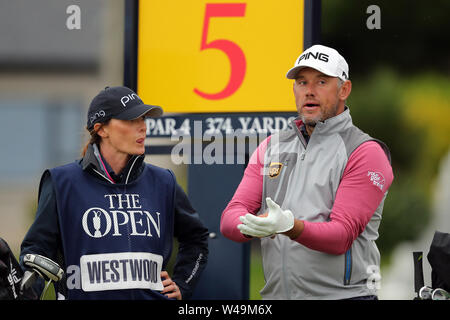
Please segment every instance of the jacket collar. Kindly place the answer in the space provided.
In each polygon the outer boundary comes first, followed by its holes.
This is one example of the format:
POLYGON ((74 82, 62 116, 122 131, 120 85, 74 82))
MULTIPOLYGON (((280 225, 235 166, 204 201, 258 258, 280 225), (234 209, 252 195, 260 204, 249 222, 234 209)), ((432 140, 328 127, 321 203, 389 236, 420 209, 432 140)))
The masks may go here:
POLYGON ((344 111, 340 114, 330 118, 322 122, 317 123, 315 128, 312 135, 325 134, 333 134, 339 132, 352 125, 352 121, 349 108, 346 105, 344 111))
POLYGON ((112 183, 128 183, 133 181, 139 176, 143 169, 145 165, 144 160, 145 155, 135 155, 131 156, 128 162, 122 171, 117 176, 106 161, 101 155, 96 145, 90 144, 88 147, 84 157, 81 160, 81 166, 83 170, 88 172, 104 180, 107 180, 112 183))

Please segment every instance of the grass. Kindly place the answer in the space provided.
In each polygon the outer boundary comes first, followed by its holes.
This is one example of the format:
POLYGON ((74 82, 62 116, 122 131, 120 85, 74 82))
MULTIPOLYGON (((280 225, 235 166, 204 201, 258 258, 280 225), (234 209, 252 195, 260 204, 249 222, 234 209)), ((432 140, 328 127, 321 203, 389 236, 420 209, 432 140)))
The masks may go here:
POLYGON ((259 247, 259 242, 254 245, 252 244, 250 259, 250 289, 249 296, 250 300, 262 300, 261 296, 259 292, 265 285, 264 277, 262 265, 262 260, 259 247))

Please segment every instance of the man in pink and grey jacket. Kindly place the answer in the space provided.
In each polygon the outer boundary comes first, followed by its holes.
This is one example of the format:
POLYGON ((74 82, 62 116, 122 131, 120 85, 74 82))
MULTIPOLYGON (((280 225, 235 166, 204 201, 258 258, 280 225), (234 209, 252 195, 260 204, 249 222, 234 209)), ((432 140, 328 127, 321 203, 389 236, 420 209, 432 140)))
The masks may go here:
POLYGON ((223 235, 232 240, 241 242, 260 237, 264 272, 266 284, 261 291, 262 299, 377 299, 380 276, 379 270, 380 254, 376 245, 384 201, 393 179, 389 150, 384 143, 371 137, 353 125, 346 99, 350 94, 352 86, 346 61, 336 50, 322 45, 314 45, 302 53, 285 76, 294 80, 293 89, 299 118, 292 122, 292 128, 272 135, 262 142, 252 155, 243 177, 233 197, 222 214, 220 227, 223 235))

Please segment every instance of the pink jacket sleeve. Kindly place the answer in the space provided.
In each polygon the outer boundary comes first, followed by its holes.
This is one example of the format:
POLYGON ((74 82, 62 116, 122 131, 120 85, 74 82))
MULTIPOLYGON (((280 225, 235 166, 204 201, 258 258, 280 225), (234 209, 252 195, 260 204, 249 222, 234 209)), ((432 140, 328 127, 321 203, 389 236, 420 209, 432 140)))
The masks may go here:
MULTIPOLYGON (((300 236, 295 240, 308 248, 332 254, 343 254, 350 248, 353 242, 364 230, 367 224, 389 188, 393 180, 392 168, 384 152, 377 142, 370 141, 363 144, 354 151, 348 161, 340 184, 337 191, 335 202, 330 215, 330 221, 324 222, 314 222, 304 221, 304 229, 300 236), (380 176, 381 180, 373 179, 380 176)), ((262 172, 265 153, 270 136, 255 150, 245 171, 244 176, 233 197, 222 214, 220 228, 223 235, 234 241, 243 242, 250 240, 250 238, 244 237, 236 227, 240 222, 239 217, 249 212, 254 214, 258 212, 261 206, 263 177, 262 172)))
POLYGON ((270 141, 270 136, 264 140, 253 153, 250 159, 241 181, 233 197, 223 212, 221 217, 220 230, 225 237, 238 242, 244 242, 252 239, 246 237, 237 229, 237 225, 241 223, 239 217, 248 213, 256 214, 260 210, 262 195, 263 181, 264 155, 266 151, 268 142, 270 141))
POLYGON ((330 216, 330 221, 324 222, 312 222, 304 221, 304 230, 296 241, 312 249, 332 254, 343 254, 350 248, 354 240, 362 233, 393 181, 393 174, 391 166, 383 150, 377 142, 369 141, 358 147, 350 156, 337 192, 335 201, 330 216))

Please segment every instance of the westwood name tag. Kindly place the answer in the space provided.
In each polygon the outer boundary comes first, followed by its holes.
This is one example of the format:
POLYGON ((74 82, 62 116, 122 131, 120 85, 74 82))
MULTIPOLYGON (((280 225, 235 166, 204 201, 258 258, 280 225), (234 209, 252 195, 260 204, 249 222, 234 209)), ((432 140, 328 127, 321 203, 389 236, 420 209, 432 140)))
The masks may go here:
POLYGON ((82 287, 83 291, 99 291, 123 289, 150 289, 159 291, 163 290, 163 286, 160 275, 162 267, 163 256, 146 252, 123 252, 121 253, 95 254, 91 255, 85 255, 80 258, 80 264, 82 287))

